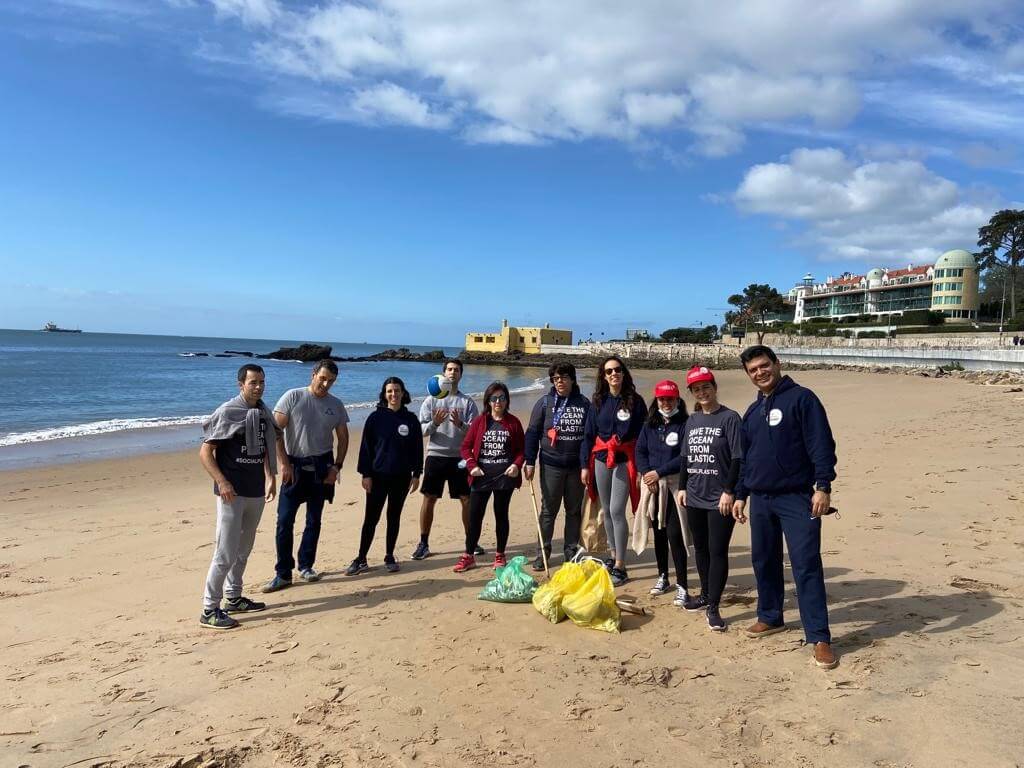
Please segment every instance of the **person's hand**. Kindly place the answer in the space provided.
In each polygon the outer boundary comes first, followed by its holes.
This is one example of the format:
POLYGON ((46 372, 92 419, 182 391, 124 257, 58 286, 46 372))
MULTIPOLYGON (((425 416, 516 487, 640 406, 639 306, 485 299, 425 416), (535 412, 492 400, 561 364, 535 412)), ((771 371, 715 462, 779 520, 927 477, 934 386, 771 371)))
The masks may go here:
POLYGON ((528 482, 532 482, 534 477, 535 471, 535 467, 530 465, 524 465, 523 471, 524 479, 528 482))
POLYGON ((448 414, 448 410, 443 408, 439 408, 434 411, 433 416, 433 423, 435 427, 440 426, 443 421, 447 418, 448 414))
POLYGON ((686 505, 686 490, 679 490, 676 495, 677 504, 680 510, 685 509, 686 505))
POLYGON ((323 482, 328 485, 335 484, 339 481, 340 471, 338 467, 333 465, 328 471, 325 477, 323 482))
POLYGON ((366 493, 372 493, 372 488, 373 482, 372 477, 363 477, 361 481, 361 485, 366 493))
POLYGON ((588 486, 590 478, 590 474, 589 469, 583 468, 580 472, 581 481, 584 486, 588 486))
POLYGON ((725 517, 729 517, 732 513, 733 507, 735 500, 734 495, 724 491, 721 495, 718 507, 720 514, 725 517))
POLYGON ((826 514, 830 506, 830 494, 823 491, 819 490, 814 492, 811 502, 811 518, 819 518, 826 514))
POLYGON ((449 418, 455 427, 460 429, 464 426, 464 422, 458 409, 451 409, 449 412, 449 418))
POLYGON ((472 477, 479 477, 484 476, 484 472, 479 466, 475 466, 469 473, 472 477))
POLYGON ((276 496, 277 492, 276 476, 267 474, 266 479, 266 485, 265 502, 272 502, 276 496))
POLYGON ((642 477, 642 482, 648 486, 652 490, 656 487, 660 479, 659 475, 656 471, 652 470, 645 473, 642 477))
POLYGON ((290 461, 287 461, 282 464, 281 473, 281 479, 282 487, 293 483, 294 477, 293 467, 290 461))
POLYGON ((409 488, 409 494, 414 493, 418 489, 420 480, 419 476, 413 476, 410 481, 409 488))
POLYGON ((217 483, 220 497, 224 503, 230 503, 234 501, 237 496, 236 492, 232 484, 226 480, 225 481, 217 483))
POLYGON ((732 516, 737 523, 744 524, 748 521, 744 511, 746 502, 741 500, 737 500, 733 502, 732 511, 732 516))
POLYGON ((514 478, 519 475, 519 466, 513 463, 505 470, 504 474, 509 477, 514 478))

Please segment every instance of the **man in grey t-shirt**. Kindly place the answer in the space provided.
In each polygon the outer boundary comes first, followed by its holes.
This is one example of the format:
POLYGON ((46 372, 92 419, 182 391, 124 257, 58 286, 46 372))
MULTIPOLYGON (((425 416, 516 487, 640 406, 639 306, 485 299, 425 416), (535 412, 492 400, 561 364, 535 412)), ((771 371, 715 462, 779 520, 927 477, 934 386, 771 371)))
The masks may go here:
MULTIPOLYGON (((463 371, 462 362, 454 358, 444 361, 443 372, 450 384, 450 393, 444 398, 427 397, 421 406, 419 418, 424 436, 428 436, 421 489, 423 497, 420 515, 421 539, 411 558, 420 561, 430 555, 429 540, 435 505, 447 483, 450 497, 460 499, 464 529, 469 532, 469 488, 467 471, 461 464, 461 445, 470 424, 479 413, 475 400, 457 390, 463 371)), ((477 546, 478 554, 483 554, 483 550, 477 546)))
POLYGON ((301 578, 308 582, 318 581, 322 576, 314 569, 324 501, 333 501, 334 490, 349 447, 348 415, 342 401, 328 393, 338 376, 337 364, 327 358, 315 364, 309 386, 285 391, 274 408, 275 421, 284 432, 285 454, 279 456, 282 472, 282 482, 278 506, 276 537, 277 560, 274 578, 263 588, 263 592, 272 592, 290 586, 292 582, 292 571, 296 564, 293 554, 294 525, 299 505, 306 503, 305 525, 298 551, 298 569, 301 578), (335 439, 338 447, 334 454, 335 439))

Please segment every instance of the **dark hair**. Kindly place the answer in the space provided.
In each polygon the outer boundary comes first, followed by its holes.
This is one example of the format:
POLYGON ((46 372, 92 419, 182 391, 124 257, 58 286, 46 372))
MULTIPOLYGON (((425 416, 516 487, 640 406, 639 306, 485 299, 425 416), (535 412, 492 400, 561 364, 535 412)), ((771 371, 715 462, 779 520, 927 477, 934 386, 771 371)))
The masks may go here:
POLYGON ((401 406, 408 405, 411 401, 411 397, 402 379, 394 376, 388 378, 383 382, 379 397, 378 407, 388 407, 386 396, 386 389, 389 384, 398 384, 402 389, 401 406))
POLYGON ((249 372, 264 374, 264 369, 259 365, 252 363, 246 363, 239 368, 237 374, 237 381, 242 384, 247 378, 249 372))
POLYGON ((339 371, 335 362, 329 358, 325 358, 316 362, 313 368, 313 374, 315 374, 322 370, 326 370, 335 376, 338 376, 339 371))
POLYGON ((623 378, 620 396, 623 401, 623 407, 627 410, 632 410, 633 405, 636 394, 635 386, 629 371, 623 360, 614 354, 605 358, 598 367, 596 375, 595 389, 592 399, 594 406, 599 408, 610 393, 604 370, 606 363, 612 361, 616 362, 623 368, 623 378))
POLYGON ((493 381, 486 389, 484 393, 483 400, 484 414, 491 415, 491 408, 490 397, 499 390, 503 392, 506 398, 506 414, 510 413, 510 408, 511 400, 508 388, 504 382, 498 381, 493 381))
POLYGON ((447 366, 450 364, 454 364, 458 366, 461 375, 463 373, 464 369, 462 361, 456 358, 446 358, 442 364, 442 371, 446 370, 447 366))
POLYGON ((552 364, 549 368, 549 380, 553 385, 553 379, 555 375, 572 378, 572 385, 571 394, 579 394, 580 390, 577 380, 577 373, 574 365, 566 361, 560 361, 552 364))
POLYGON ((756 358, 764 356, 768 357, 773 364, 777 364, 779 361, 777 356, 771 348, 765 345, 758 344, 749 347, 743 350, 740 354, 740 361, 745 371, 748 362, 756 358))
MULTIPOLYGON (((655 397, 649 409, 646 424, 652 427, 661 426, 663 418, 657 404, 657 397, 655 397)), ((686 404, 682 397, 678 397, 678 406, 679 412, 683 417, 687 416, 687 409, 686 404)))

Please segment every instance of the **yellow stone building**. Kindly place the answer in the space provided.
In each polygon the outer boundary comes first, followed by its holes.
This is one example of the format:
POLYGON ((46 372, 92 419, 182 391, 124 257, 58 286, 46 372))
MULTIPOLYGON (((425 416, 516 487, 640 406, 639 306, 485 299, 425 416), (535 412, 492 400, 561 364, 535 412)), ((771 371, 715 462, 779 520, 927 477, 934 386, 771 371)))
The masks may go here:
POLYGON ((535 354, 540 353, 542 344, 572 345, 572 330, 552 329, 549 323, 542 327, 522 327, 510 326, 507 319, 502 321, 502 326, 499 332, 470 332, 466 333, 465 348, 467 352, 480 352, 503 353, 518 351, 535 354))

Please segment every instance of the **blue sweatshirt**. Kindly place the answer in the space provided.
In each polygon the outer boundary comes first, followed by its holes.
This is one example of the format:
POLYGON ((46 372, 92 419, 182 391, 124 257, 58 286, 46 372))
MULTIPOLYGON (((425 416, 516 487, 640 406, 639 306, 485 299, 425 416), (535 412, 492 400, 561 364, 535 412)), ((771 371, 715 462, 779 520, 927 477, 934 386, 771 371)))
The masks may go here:
MULTIPOLYGON (((632 411, 622 410, 622 398, 608 394, 605 398, 600 407, 592 406, 587 416, 583 440, 580 447, 580 459, 582 467, 588 467, 591 452, 598 436, 605 440, 610 439, 613 434, 618 434, 620 443, 636 440, 643 428, 647 413, 647 407, 642 397, 634 393, 632 411)), ((628 459, 624 453, 616 452, 615 464, 623 463, 628 459)), ((596 461, 605 462, 607 451, 599 451, 595 456, 596 461)))
POLYGON ((550 391, 535 404, 525 434, 525 463, 531 466, 535 464, 539 453, 541 464, 563 468, 580 468, 580 450, 587 415, 591 407, 590 401, 577 391, 563 398, 558 395, 553 386, 550 391), (553 446, 548 431, 553 428, 558 430, 553 446))
POLYGON ((736 494, 738 499, 746 499, 750 492, 769 494, 799 492, 810 492, 816 482, 830 483, 836 478, 835 468, 836 462, 835 443, 823 405, 812 391, 795 383, 789 376, 784 376, 773 393, 767 397, 760 392, 757 399, 747 410, 743 418, 741 431, 744 444, 744 458, 736 494))
POLYGON ((385 406, 379 406, 368 417, 363 429, 357 468, 358 473, 366 478, 381 475, 421 475, 423 466, 423 439, 418 418, 404 406, 396 412, 385 406))
POLYGON ((678 475, 681 467, 681 450, 685 443, 687 415, 680 411, 666 423, 663 417, 659 417, 660 422, 657 426, 645 425, 637 439, 635 451, 637 469, 642 474, 652 470, 656 471, 660 478, 678 475))

